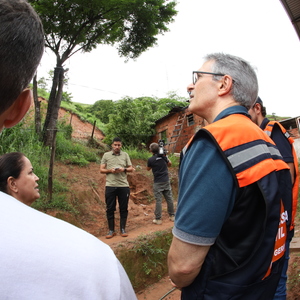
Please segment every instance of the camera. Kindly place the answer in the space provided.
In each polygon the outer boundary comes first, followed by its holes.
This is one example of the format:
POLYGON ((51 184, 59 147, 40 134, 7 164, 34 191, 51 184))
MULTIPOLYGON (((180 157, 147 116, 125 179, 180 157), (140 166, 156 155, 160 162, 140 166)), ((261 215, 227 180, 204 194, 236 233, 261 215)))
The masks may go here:
POLYGON ((159 140, 158 143, 159 148, 158 151, 158 156, 166 156, 166 152, 167 152, 164 147, 165 143, 164 144, 164 140, 159 140))

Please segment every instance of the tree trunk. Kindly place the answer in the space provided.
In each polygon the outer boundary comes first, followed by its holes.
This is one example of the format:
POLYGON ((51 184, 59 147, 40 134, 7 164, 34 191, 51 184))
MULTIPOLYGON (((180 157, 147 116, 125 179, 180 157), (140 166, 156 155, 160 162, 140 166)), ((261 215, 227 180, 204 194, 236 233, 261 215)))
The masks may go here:
POLYGON ((41 137, 41 120, 40 105, 40 101, 38 100, 37 85, 37 73, 36 73, 33 79, 33 96, 35 108, 35 130, 39 137, 40 139, 41 137))
POLYGON ((43 129, 43 142, 45 146, 51 146, 53 139, 54 131, 56 127, 58 118, 58 114, 62 97, 63 88, 64 80, 64 71, 63 67, 59 66, 54 69, 53 83, 52 88, 50 94, 47 111, 46 117, 43 129))
POLYGON ((48 179, 48 200, 50 201, 52 200, 53 188, 53 174, 55 158, 56 144, 56 136, 57 130, 56 128, 51 132, 53 132, 53 136, 51 148, 51 154, 49 166, 48 179))

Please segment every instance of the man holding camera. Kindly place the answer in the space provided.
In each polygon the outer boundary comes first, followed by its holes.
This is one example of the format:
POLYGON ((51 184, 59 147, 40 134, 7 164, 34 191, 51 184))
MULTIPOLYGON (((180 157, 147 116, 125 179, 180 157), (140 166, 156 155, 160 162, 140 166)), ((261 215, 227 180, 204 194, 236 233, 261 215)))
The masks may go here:
POLYGON ((151 143, 149 149, 154 155, 148 159, 147 166, 148 171, 152 169, 154 180, 153 190, 156 201, 155 216, 153 223, 159 225, 163 223, 161 219, 162 215, 162 195, 166 199, 169 216, 170 220, 174 222, 174 208, 172 192, 168 172, 168 166, 171 166, 171 161, 167 157, 164 152, 163 146, 156 143, 151 143))
POLYGON ((107 239, 109 239, 116 235, 115 229, 114 214, 116 210, 116 199, 118 198, 119 207, 120 213, 120 233, 122 237, 127 237, 128 235, 125 230, 127 220, 128 212, 128 203, 130 192, 129 185, 127 179, 127 172, 133 172, 134 170, 129 155, 125 152, 121 151, 122 143, 121 138, 115 137, 112 143, 112 151, 106 152, 103 156, 101 160, 100 173, 106 174, 106 187, 105 191, 106 211, 107 218, 108 222, 109 232, 106 236, 107 239))

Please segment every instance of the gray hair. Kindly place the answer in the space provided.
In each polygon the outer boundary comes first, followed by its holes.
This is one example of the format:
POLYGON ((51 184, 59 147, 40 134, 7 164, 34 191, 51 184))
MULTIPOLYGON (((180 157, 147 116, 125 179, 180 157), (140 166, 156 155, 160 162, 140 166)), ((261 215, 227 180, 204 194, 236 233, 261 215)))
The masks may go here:
MULTIPOLYGON (((247 108, 247 110, 251 108, 255 102, 258 96, 258 82, 256 74, 252 66, 246 61, 239 57, 227 54, 219 53, 207 54, 204 59, 207 61, 214 61, 214 64, 212 66, 212 72, 217 73, 225 74, 231 76, 233 80, 233 85, 231 93, 235 101, 241 105, 247 108)), ((214 80, 219 80, 219 76, 214 76, 214 80)))
POLYGON ((150 151, 157 154, 159 151, 159 145, 156 143, 151 143, 149 147, 150 151))

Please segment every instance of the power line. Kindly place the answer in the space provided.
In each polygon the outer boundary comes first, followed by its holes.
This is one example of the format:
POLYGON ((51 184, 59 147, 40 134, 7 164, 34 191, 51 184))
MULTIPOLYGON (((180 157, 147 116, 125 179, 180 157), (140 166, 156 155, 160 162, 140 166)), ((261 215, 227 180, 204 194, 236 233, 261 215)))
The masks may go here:
POLYGON ((68 85, 78 86, 81 87, 91 89, 98 90, 104 92, 106 92, 118 95, 122 95, 122 94, 111 91, 101 89, 93 87, 86 86, 72 83, 68 83, 68 85))

